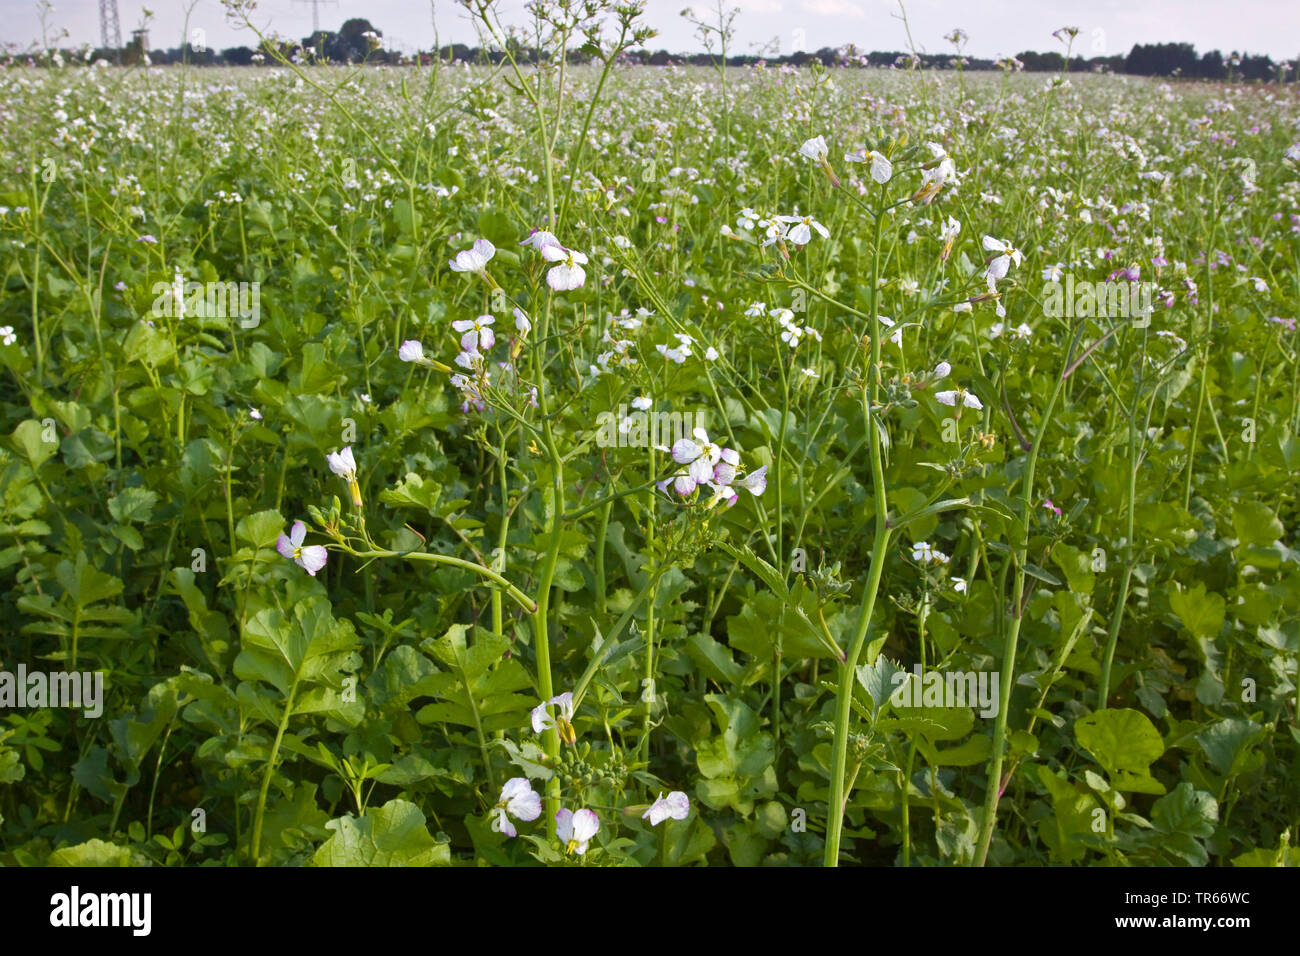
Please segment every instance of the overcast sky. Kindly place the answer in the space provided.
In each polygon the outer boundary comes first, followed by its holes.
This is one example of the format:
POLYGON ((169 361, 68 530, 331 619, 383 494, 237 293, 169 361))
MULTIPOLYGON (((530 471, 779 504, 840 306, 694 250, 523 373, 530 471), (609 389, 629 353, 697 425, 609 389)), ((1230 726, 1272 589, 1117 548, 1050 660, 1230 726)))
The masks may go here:
MULTIPOLYGON (((909 0, 906 5, 915 43, 923 52, 949 52, 943 36, 957 26, 969 33, 968 55, 987 57, 1029 50, 1045 52, 1060 48, 1050 32, 1065 24, 1082 28, 1074 50, 1084 56, 1126 54, 1134 43, 1187 41, 1203 52, 1210 49, 1271 54, 1276 60, 1300 54, 1300 0, 909 0)), ((777 39, 780 53, 839 46, 850 41, 865 50, 902 50, 907 44, 896 0, 727 0, 738 8, 736 52, 753 52, 777 39)), ((441 42, 473 42, 474 35, 459 4, 445 0, 338 0, 318 4, 322 29, 335 29, 348 17, 365 17, 384 34, 390 47, 407 51, 433 46, 433 9, 441 42)), ((124 40, 140 22, 145 6, 155 13, 150 30, 150 48, 178 47, 184 32, 186 8, 193 6, 189 29, 202 29, 211 48, 253 44, 247 31, 237 31, 225 21, 220 0, 117 0, 124 40)), ((648 22, 661 33, 649 47, 685 53, 701 48, 680 13, 692 0, 647 0, 648 22)), ((53 0, 52 27, 69 32, 70 45, 99 42, 98 0, 53 0)), ((312 7, 302 0, 258 0, 257 22, 296 40, 312 32, 312 7)), ((0 40, 24 47, 42 36, 35 0, 0 0, 0 40)), ((500 0, 504 21, 522 21, 523 0, 500 0)), ((693 0, 694 5, 709 4, 714 0, 693 0)))

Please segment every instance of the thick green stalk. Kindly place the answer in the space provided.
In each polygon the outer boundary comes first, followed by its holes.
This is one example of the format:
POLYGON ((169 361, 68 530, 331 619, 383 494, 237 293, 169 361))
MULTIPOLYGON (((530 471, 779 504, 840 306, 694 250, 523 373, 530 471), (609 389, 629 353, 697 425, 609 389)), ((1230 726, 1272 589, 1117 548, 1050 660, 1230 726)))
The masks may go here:
MULTIPOLYGON (((880 384, 880 325, 877 315, 878 278, 883 214, 877 213, 874 226, 872 277, 870 289, 870 341, 871 357, 867 384, 863 391, 864 424, 868 432, 874 499, 874 537, 869 575, 863 593, 857 631, 844 659, 840 662, 837 695, 824 866, 837 867, 846 801, 847 744, 857 662, 863 648, 873 612, 891 534, 887 519, 887 505, 879 427, 874 412, 877 404, 880 384)), ((884 186, 879 191, 880 205, 883 209, 884 186)))
MULTIPOLYGON (((975 865, 983 866, 987 858, 1002 788, 1001 777, 1005 751, 1005 739, 1010 697, 1014 676, 1014 662, 1023 615, 1023 597, 1034 480, 1036 461, 1066 378, 1064 370, 1057 378, 1041 420, 1023 473, 1019 539, 1016 546, 1015 571, 1012 611, 1004 641, 999 690, 1000 697, 993 738, 993 752, 986 775, 986 797, 980 837, 975 856, 975 865)), ((1074 350, 1082 330, 1080 326, 1067 353, 1064 369, 1069 370, 1074 350)))

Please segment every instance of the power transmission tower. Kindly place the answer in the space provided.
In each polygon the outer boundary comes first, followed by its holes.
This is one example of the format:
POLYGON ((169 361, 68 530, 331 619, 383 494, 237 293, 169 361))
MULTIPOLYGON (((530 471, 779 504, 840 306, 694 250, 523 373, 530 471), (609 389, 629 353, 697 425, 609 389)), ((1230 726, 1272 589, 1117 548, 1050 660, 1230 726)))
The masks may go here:
POLYGON ((99 0, 99 9, 101 32, 101 45, 105 48, 120 52, 121 42, 120 25, 117 0, 99 0))
POLYGON ((319 6, 326 3, 336 3, 338 0, 294 0, 294 2, 299 2, 308 3, 312 6, 313 16, 313 26, 312 35, 314 39, 320 33, 319 20, 319 6))

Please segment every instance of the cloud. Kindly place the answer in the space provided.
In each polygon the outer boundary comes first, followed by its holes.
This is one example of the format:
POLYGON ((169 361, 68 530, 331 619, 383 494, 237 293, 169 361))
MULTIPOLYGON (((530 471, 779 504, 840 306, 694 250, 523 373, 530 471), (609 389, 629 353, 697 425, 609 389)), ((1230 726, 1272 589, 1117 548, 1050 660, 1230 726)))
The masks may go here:
POLYGON ((814 15, 840 17, 854 19, 861 19, 865 17, 865 13, 859 6, 846 0, 802 0, 801 6, 804 11, 814 15))

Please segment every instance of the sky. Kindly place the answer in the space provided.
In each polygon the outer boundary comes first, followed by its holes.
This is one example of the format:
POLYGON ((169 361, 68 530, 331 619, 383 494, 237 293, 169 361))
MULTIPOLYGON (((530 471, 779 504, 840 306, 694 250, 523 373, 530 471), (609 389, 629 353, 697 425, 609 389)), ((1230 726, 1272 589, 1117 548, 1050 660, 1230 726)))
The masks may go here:
MULTIPOLYGON (((1044 52, 1062 49, 1050 33, 1065 24, 1081 28, 1074 51, 1084 56, 1126 54, 1134 43, 1191 42, 1202 52, 1212 49, 1270 54, 1276 61, 1300 54, 1300 0, 1046 0, 905 0, 913 38, 921 52, 946 53, 952 50, 942 37, 958 26, 970 36, 966 55, 989 58, 1029 50, 1044 52)), ((897 0, 725 0, 741 11, 736 23, 735 53, 775 52, 812 51, 851 42, 863 50, 904 50, 907 45, 897 0)), ((406 52, 433 47, 436 21, 439 41, 474 43, 475 35, 460 4, 450 0, 335 0, 318 4, 321 28, 336 29, 348 17, 366 17, 385 37, 388 48, 406 52)), ((227 23, 220 0, 117 0, 123 39, 140 24, 144 7, 152 10, 150 48, 178 47, 184 35, 215 49, 255 44, 252 35, 227 23)), ((661 33, 648 47, 682 54, 702 49, 680 12, 685 5, 704 6, 715 0, 647 0, 647 22, 661 33)), ((65 47, 99 42, 98 0, 52 0, 54 10, 46 18, 53 34, 66 29, 65 47)), ((255 22, 297 40, 312 32, 311 0, 259 0, 255 22)), ((0 0, 0 41, 23 49, 42 38, 36 0, 0 0)), ((504 23, 523 22, 525 0, 498 0, 504 23)))

